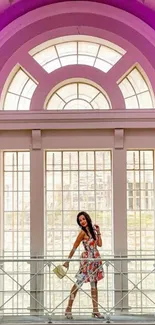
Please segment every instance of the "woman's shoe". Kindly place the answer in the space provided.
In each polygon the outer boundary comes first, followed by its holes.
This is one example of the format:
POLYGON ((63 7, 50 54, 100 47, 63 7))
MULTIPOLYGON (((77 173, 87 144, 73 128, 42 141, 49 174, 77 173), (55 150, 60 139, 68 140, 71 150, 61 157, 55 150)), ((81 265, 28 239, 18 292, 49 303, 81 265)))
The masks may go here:
POLYGON ((104 315, 100 314, 100 312, 93 312, 92 315, 93 318, 105 319, 104 315))
POLYGON ((66 319, 73 319, 72 313, 70 312, 65 311, 65 315, 66 319))

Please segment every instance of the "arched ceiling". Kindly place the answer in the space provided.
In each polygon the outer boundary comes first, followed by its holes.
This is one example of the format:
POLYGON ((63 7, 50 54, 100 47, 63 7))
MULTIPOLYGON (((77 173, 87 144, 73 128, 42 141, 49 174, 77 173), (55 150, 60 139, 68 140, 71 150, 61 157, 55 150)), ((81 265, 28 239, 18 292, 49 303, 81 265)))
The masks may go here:
MULTIPOLYGON (((30 11, 48 4, 65 1, 66 0, 0 0, 0 31, 12 21, 26 13, 30 11)), ((131 13, 144 21, 154 29, 155 29, 155 0, 90 0, 94 2, 98 2, 106 4, 119 8, 131 13)), ((75 1, 73 0, 67 0, 70 1, 75 1)))

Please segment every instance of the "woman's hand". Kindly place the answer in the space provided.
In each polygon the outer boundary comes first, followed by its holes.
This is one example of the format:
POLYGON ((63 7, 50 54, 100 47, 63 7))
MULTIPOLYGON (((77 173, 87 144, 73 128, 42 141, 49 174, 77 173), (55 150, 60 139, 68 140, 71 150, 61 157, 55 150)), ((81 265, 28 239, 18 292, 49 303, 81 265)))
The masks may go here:
POLYGON ((101 234, 100 231, 100 227, 97 225, 95 225, 97 233, 97 235, 101 234))
POLYGON ((69 261, 67 261, 62 265, 68 269, 69 267, 69 261))
POLYGON ((102 240, 101 236, 100 227, 97 225, 95 225, 97 234, 97 246, 101 247, 102 245, 102 240))

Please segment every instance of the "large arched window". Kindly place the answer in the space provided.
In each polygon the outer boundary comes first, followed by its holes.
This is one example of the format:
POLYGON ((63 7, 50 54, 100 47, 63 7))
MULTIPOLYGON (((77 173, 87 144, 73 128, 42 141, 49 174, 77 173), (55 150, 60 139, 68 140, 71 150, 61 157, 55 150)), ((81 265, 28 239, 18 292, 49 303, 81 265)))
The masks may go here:
MULTIPOLYGON (((51 41, 43 44, 30 51, 30 53, 37 62, 49 73, 55 70, 64 66, 78 64, 91 66, 97 68, 105 73, 109 71, 121 58, 125 52, 125 51, 114 44, 105 40, 97 39, 87 36, 88 37, 82 36, 78 37, 76 36, 72 36, 73 41, 60 42, 60 40, 55 40, 55 45, 48 45, 53 42, 51 41)), ((68 36, 67 40, 70 38, 68 36)))
POLYGON ((133 68, 133 60, 128 71, 121 70, 121 65, 125 66, 126 60, 130 60, 130 56, 125 56, 126 51, 115 44, 100 38, 83 35, 74 35, 70 36, 56 38, 40 44, 29 51, 28 56, 28 63, 24 69, 24 63, 14 67, 11 73, 12 79, 9 84, 10 76, 8 78, 4 87, 1 106, 5 110, 30 110, 30 106, 35 111, 38 104, 35 100, 31 106, 32 97, 35 91, 37 99, 37 86, 39 83, 39 97, 44 96, 41 101, 40 109, 54 110, 101 109, 119 109, 123 107, 125 109, 151 109, 155 107, 154 94, 149 79, 135 58, 135 65, 133 68), (69 70, 65 69, 65 79, 61 73, 61 67, 72 65, 69 70), (43 90, 44 84, 50 85, 52 79, 53 86, 43 90), (86 76, 83 67, 77 65, 87 65, 86 72, 86 76), (68 80, 72 78, 72 84, 68 84, 68 80), (63 86, 59 88, 60 83, 63 82, 63 86), (116 102, 116 107, 110 104, 116 102), (118 76, 115 80, 115 71, 118 76), (37 67, 39 72, 35 74, 37 67), (49 98, 50 89, 52 94, 49 98), (90 79, 91 82, 84 81, 90 79), (31 63, 34 68, 31 69, 31 63), (55 76, 59 74, 58 78, 55 76), (120 73, 117 73, 119 69, 120 73), (124 101, 122 100, 123 95, 124 101))
POLYGON ((47 103, 45 107, 46 109, 51 110, 53 109, 62 110, 87 109, 110 109, 111 107, 110 101, 106 98, 106 97, 100 90, 93 86, 92 85, 80 82, 75 82, 77 83, 71 83, 61 87, 55 92, 52 94, 47 103))

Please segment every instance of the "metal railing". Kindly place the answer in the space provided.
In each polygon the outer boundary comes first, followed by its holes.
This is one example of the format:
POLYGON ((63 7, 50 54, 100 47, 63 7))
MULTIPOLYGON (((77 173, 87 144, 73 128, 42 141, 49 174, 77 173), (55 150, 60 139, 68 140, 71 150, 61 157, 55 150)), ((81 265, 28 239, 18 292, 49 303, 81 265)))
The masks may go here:
MULTIPOLYGON (((54 267, 65 262, 66 259, 52 257, 22 258, 0 258, 0 317, 12 316, 39 316, 46 317, 48 322, 52 322, 53 318, 59 320, 64 318, 65 311, 70 293, 71 286, 76 282, 75 276, 77 264, 82 259, 76 258, 72 259, 70 264, 71 266, 66 275, 63 279, 59 279, 53 272, 54 267)), ((125 257, 121 258, 119 257, 102 259, 105 274, 105 278, 98 282, 98 294, 99 298, 98 305, 100 312, 104 314, 106 321, 110 322, 112 315, 154 315, 155 301, 155 256, 146 258, 138 257, 129 258, 125 257)), ((75 300, 72 311, 74 318, 89 319, 92 312, 92 298, 89 283, 85 284, 79 288, 79 295, 75 300)), ((94 259, 87 259, 88 264, 94 259)))

